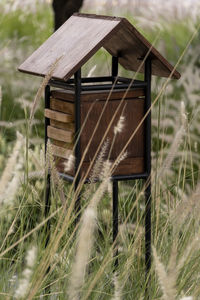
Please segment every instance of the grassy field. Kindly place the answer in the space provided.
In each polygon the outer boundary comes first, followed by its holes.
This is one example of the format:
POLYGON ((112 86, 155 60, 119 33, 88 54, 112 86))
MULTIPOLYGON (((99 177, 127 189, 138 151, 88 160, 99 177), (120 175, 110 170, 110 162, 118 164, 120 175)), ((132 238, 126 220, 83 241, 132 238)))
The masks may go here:
MULTIPOLYGON (((101 174, 101 182, 83 186, 82 205, 82 217, 79 226, 74 226, 74 204, 77 195, 73 191, 73 186, 65 184, 58 177, 53 164, 50 144, 48 151, 48 161, 53 174, 51 187, 52 201, 48 219, 45 218, 44 193, 46 184, 45 175, 47 168, 45 164, 43 138, 44 138, 43 99, 37 99, 37 104, 32 124, 29 120, 37 90, 41 83, 40 79, 17 72, 17 66, 52 34, 53 19, 50 5, 46 2, 21 6, 19 1, 0 2, 0 71, 0 173, 0 234, 1 238, 0 251, 1 264, 0 299, 44 299, 46 293, 50 293, 45 299, 67 299, 71 300, 102 299, 122 300, 145 299, 144 234, 144 188, 140 181, 120 183, 120 201, 119 205, 120 219, 119 234, 117 240, 119 251, 119 268, 113 273, 113 267, 112 222, 112 189, 110 180, 111 170, 110 162, 105 159, 112 141, 104 145, 102 156, 97 159, 94 174, 101 174), (47 249, 45 245, 47 234, 50 219, 51 235, 47 249)), ((157 49, 174 65, 180 60, 178 68, 182 76, 179 81, 153 78, 152 113, 152 194, 153 263, 151 273, 150 299, 162 299, 166 300, 181 299, 200 299, 200 283, 199 270, 200 258, 199 233, 200 189, 199 179, 200 151, 199 125, 200 121, 200 93, 199 89, 200 73, 199 34, 197 30, 199 25, 198 12, 177 18, 169 14, 143 11, 134 18, 134 12, 115 7, 115 14, 125 15, 152 43, 156 40, 157 49)), ((102 48, 85 66, 83 71, 86 76, 95 64, 92 75, 109 74, 110 57, 102 48)), ((134 76, 120 68, 120 75, 134 76)))

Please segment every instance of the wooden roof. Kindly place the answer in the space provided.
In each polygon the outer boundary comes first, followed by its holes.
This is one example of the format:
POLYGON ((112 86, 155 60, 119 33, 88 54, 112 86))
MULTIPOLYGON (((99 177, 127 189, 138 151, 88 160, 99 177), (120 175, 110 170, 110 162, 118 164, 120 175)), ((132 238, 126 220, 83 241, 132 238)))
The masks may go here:
MULTIPOLYGON (((174 68, 135 28, 135 27, 124 18, 112 17, 84 14, 74 14, 50 37, 29 57, 25 61, 19 68, 19 71, 41 76, 45 76, 49 71, 54 62, 59 60, 55 70, 53 73, 53 78, 63 80, 69 79, 99 48, 103 47, 112 55, 119 56, 119 62, 126 70, 137 71, 140 65, 142 60, 148 52, 152 60, 152 74, 161 77, 168 77, 174 68)), ((172 77, 176 79, 180 78, 179 72, 175 70, 172 77)), ((145 72, 143 66, 140 71, 141 73, 145 72)))

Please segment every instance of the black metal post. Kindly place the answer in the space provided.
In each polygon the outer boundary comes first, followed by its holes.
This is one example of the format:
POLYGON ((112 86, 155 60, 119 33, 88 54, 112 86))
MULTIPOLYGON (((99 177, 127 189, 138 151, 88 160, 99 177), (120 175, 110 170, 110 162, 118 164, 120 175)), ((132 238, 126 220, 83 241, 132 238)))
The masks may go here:
POLYGON ((115 80, 115 79, 113 78, 118 76, 118 57, 116 56, 112 56, 112 76, 113 84, 115 80))
MULTIPOLYGON (((75 173, 77 173, 79 165, 81 160, 80 145, 80 140, 79 136, 81 127, 81 105, 80 101, 81 93, 81 69, 80 69, 75 73, 74 77, 75 87, 75 136, 76 140, 75 155, 75 173)), ((81 206, 80 200, 81 196, 80 193, 77 197, 75 204, 75 208, 76 218, 75 223, 79 222, 81 206)), ((80 171, 77 175, 75 183, 75 191, 77 190, 80 180, 80 171)))
MULTIPOLYGON (((147 285, 146 287, 147 295, 147 299, 149 299, 148 287, 150 280, 151 258, 151 111, 150 111, 145 121, 145 168, 147 173, 147 177, 145 181, 145 254, 146 276, 146 281, 147 285)), ((151 58, 148 57, 145 62, 145 82, 147 83, 145 97, 145 113, 148 111, 151 106, 151 83, 152 65, 151 58)))
MULTIPOLYGON (((45 179, 46 183, 45 196, 45 208, 44 212, 45 218, 47 218, 49 214, 51 204, 50 193, 51 185, 50 187, 51 178, 49 166, 48 167, 47 169, 45 165, 45 179)), ((47 144, 48 140, 47 129, 50 124, 50 119, 45 117, 45 160, 46 162, 47 154, 47 144)), ((50 220, 48 220, 46 224, 45 231, 45 248, 47 247, 50 239, 50 220)), ((50 108, 50 87, 48 84, 45 88, 45 108, 50 108)), ((48 288, 45 288, 45 295, 46 293, 45 299, 48 299, 48 294, 50 294, 50 287, 46 287, 48 288)), ((46 274, 48 274, 50 270, 50 266, 49 266, 46 271, 46 274)))
POLYGON ((113 242, 115 242, 114 249, 114 259, 115 257, 114 264, 114 270, 115 272, 118 265, 118 249, 116 244, 116 240, 118 233, 118 182, 117 180, 113 180, 113 242))
MULTIPOLYGON (((50 210, 51 201, 50 200, 50 183, 51 179, 49 167, 46 169, 47 173, 45 178, 46 180, 45 199, 45 209, 44 213, 45 215, 45 219, 48 215, 50 210)), ((48 84, 45 88, 45 108, 50 108, 50 87, 48 84)), ((45 117, 45 160, 46 162, 47 148, 48 137, 47 134, 47 128, 50 124, 50 119, 45 117)), ((50 235, 50 221, 48 221, 46 227, 46 234, 45 247, 47 246, 49 241, 50 235)))

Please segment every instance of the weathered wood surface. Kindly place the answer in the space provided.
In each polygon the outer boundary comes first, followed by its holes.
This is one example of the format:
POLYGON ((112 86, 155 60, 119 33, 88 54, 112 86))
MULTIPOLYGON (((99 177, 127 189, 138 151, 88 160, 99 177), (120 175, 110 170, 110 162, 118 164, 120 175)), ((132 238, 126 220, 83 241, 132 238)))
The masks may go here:
MULTIPOLYGON (((135 98, 126 100, 121 106, 107 135, 110 145, 114 137, 114 126, 116 126, 119 120, 121 114, 123 114, 125 120, 124 125, 122 132, 117 134, 111 155, 110 159, 115 159, 123 148, 141 120, 144 115, 144 99, 135 98)), ((109 102, 106 108, 99 125, 92 139, 91 144, 85 157, 85 161, 90 161, 92 160, 101 141, 107 129, 114 114, 118 108, 120 104, 120 100, 113 100, 109 102)), ((88 145, 98 120, 101 113, 104 107, 105 103, 104 101, 100 101, 95 103, 88 117, 84 127, 82 128, 81 137, 81 151, 82 155, 88 145)), ((127 148, 127 158, 136 157, 142 157, 144 154, 144 124, 142 124, 131 142, 127 148)), ((83 124, 90 108, 92 103, 90 102, 83 102, 81 106, 81 124, 83 124)))
POLYGON ((48 126, 47 129, 47 135, 48 137, 53 139, 56 140, 65 142, 69 143, 73 142, 73 135, 74 135, 72 131, 68 131, 60 129, 55 128, 51 126, 48 126))
MULTIPOLYGON (((131 89, 127 92, 126 90, 113 90, 111 94, 110 99, 115 100, 120 100, 124 97, 127 99, 132 98, 141 97, 145 96, 145 90, 141 88, 136 89, 132 90, 131 89)), ((93 101, 102 100, 104 101, 109 97, 110 91, 106 90, 108 91, 100 90, 102 91, 87 91, 81 92, 81 101, 93 101)), ((69 90, 53 90, 51 93, 54 98, 68 101, 73 102, 74 102, 75 97, 73 92, 69 90)))
POLYGON ((73 143, 69 143, 65 142, 52 139, 52 143, 57 146, 62 147, 60 148, 71 149, 71 151, 74 147, 74 144, 73 143))
POLYGON ((53 98, 51 98, 50 101, 50 107, 53 111, 54 110, 65 113, 70 114, 74 116, 75 108, 75 107, 74 103, 67 102, 65 101, 61 101, 57 99, 53 98))
MULTIPOLYGON (((125 100, 121 106, 107 135, 106 140, 108 137, 110 146, 114 137, 114 126, 116 126, 122 113, 124 117, 124 127, 122 132, 117 134, 110 157, 113 162, 116 159, 133 132, 137 127, 144 115, 144 89, 129 90, 125 100)), ((81 126, 82 126, 80 138, 81 150, 81 157, 89 144, 95 127, 106 102, 108 95, 108 91, 102 91, 97 93, 96 92, 83 94, 81 96, 81 126), (99 101, 95 101, 99 98, 99 101)), ((144 124, 142 124, 127 148, 127 158, 121 162, 114 173, 116 175, 129 175, 144 172, 144 155, 145 153, 144 148, 145 142, 144 124)), ((114 114, 118 108, 124 95, 125 91, 115 91, 111 96, 99 125, 95 133, 85 157, 81 171, 81 172, 85 172, 94 156, 114 114)), ((68 102, 71 96, 71 92, 60 90, 56 90, 52 92, 53 98, 63 103, 61 104, 59 109, 62 109, 63 105, 68 102)), ((69 148, 69 144, 65 145, 64 141, 57 141, 53 140, 53 143, 60 147, 65 148, 63 147, 69 148)), ((56 163, 60 172, 63 171, 62 166, 63 160, 58 159, 56 163)), ((73 171, 67 174, 73 175, 73 171)), ((69 103, 73 106, 75 103, 69 103)), ((57 127, 55 123, 53 127, 57 127)))
MULTIPOLYGON (((145 170, 144 161, 144 157, 137 157, 133 158, 128 158, 122 161, 113 172, 112 175, 130 175, 143 173, 145 170)), ((64 170, 64 164, 66 161, 65 159, 59 158, 60 159, 56 159, 56 163, 57 169, 60 173, 64 173, 65 174, 66 172, 64 170)), ((90 165, 90 162, 83 162, 82 166, 81 167, 81 175, 86 174, 90 165)), ((67 172, 67 174, 68 174, 72 176, 76 175, 75 174, 74 170, 71 170, 67 172)), ((89 176, 91 173, 92 172, 89 172, 89 176)))
POLYGON ((51 147, 52 147, 53 155, 57 156, 58 157, 65 158, 63 159, 68 159, 71 154, 73 154, 73 151, 70 149, 66 149, 52 144, 51 147))
MULTIPOLYGON (((152 59, 152 74, 157 76, 168 77, 174 68, 132 25, 124 18, 109 17, 85 14, 75 14, 70 18, 41 46, 19 67, 19 71, 41 76, 45 76, 49 71, 51 66, 58 60, 59 61, 52 77, 57 79, 66 80, 72 76, 81 66, 85 64, 92 55, 103 46, 111 55, 118 55, 120 64, 128 70, 137 71, 145 55, 149 54, 152 59)), ((171 78, 180 78, 180 74, 175 70, 171 78)), ((139 72, 144 72, 144 66, 139 72)))
POLYGON ((74 119, 74 117, 72 115, 64 113, 59 112, 49 109, 45 109, 45 113, 44 113, 46 118, 48 118, 59 121, 65 123, 69 123, 73 121, 74 119))
POLYGON ((75 126, 75 123, 65 123, 51 119, 50 120, 50 124, 51 126, 59 129, 68 130, 74 130, 75 126))

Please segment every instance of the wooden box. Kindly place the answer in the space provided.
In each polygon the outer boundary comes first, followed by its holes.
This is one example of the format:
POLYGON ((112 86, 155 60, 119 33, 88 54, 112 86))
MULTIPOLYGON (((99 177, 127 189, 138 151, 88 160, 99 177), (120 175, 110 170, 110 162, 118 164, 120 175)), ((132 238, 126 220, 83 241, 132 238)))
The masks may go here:
MULTIPOLYGON (((119 118, 122 113, 125 118, 125 125, 122 132, 117 134, 110 157, 111 162, 116 160, 121 151, 136 128, 144 115, 144 97, 145 93, 144 89, 136 89, 128 91, 124 102, 120 104, 125 92, 125 90, 121 90, 113 91, 109 100, 98 127, 92 139, 81 168, 81 174, 86 172, 93 158, 115 112, 118 106, 121 105, 119 110, 107 135, 109 143, 108 152, 114 136, 114 127, 118 122, 119 118)), ((75 130, 75 113, 74 92, 70 90, 52 90, 50 100, 50 109, 45 109, 45 117, 50 118, 50 125, 47 129, 47 134, 53 145, 53 153, 55 157, 55 162, 59 172, 65 175, 64 163, 73 151, 75 138, 74 134, 75 130)), ((81 113, 81 123, 80 146, 82 156, 93 134, 95 127, 109 95, 109 91, 89 91, 81 93, 81 99, 80 103, 81 113)), ((142 173, 144 172, 144 124, 142 124, 127 148, 127 156, 118 166, 112 175, 128 175, 142 173)), ((71 170, 68 175, 74 176, 74 170, 71 170)))

